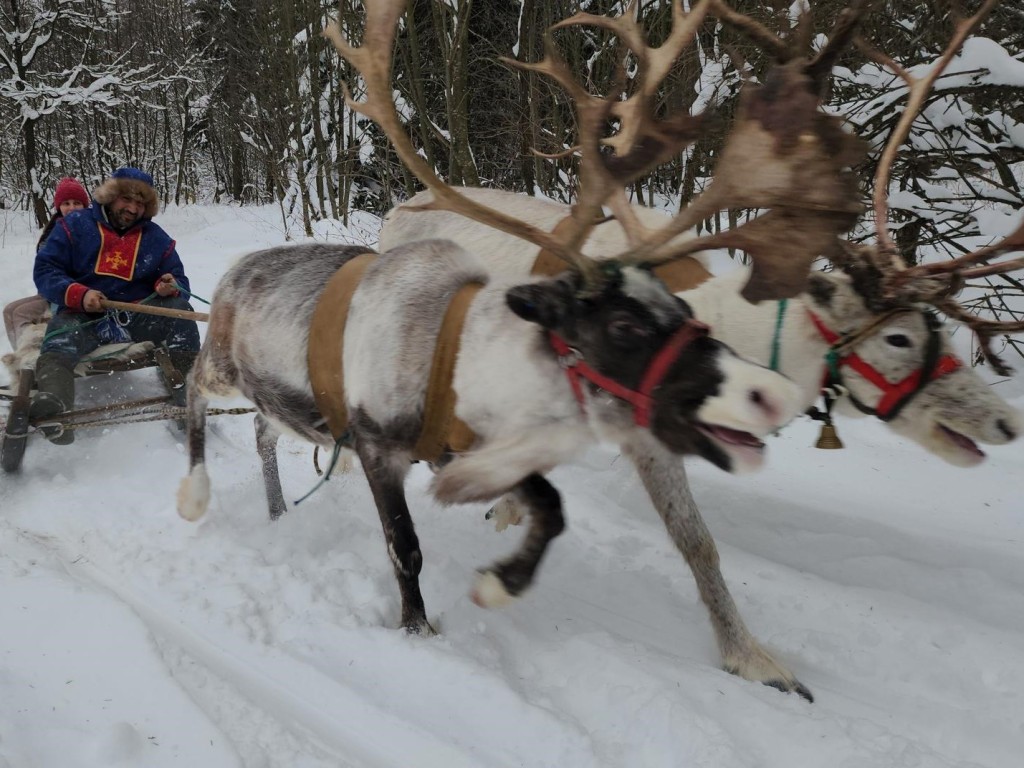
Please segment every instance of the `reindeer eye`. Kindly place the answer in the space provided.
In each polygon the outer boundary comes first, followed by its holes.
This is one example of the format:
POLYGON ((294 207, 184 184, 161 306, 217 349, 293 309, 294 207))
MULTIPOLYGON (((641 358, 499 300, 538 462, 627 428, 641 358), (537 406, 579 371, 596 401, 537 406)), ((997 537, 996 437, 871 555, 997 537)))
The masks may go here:
POLYGON ((911 341, 905 334, 889 334, 884 337, 886 342, 893 347, 906 348, 911 346, 911 341))
POLYGON ((634 317, 630 316, 619 316, 611 319, 608 324, 608 331, 612 339, 619 342, 632 342, 650 335, 650 329, 645 326, 634 317))

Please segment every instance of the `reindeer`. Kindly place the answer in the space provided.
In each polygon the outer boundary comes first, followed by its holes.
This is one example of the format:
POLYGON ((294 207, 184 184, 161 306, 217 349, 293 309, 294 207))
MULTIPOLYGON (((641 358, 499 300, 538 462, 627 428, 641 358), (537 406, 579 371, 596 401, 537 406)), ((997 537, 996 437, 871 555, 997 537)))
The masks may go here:
MULTIPOLYGON (((839 236, 853 225, 861 211, 851 167, 862 154, 861 143, 819 109, 821 84, 869 1, 858 0, 842 14, 828 44, 810 61, 780 59, 761 85, 745 84, 737 119, 723 148, 713 184, 696 203, 659 231, 646 232, 631 211, 624 189, 654 166, 678 154, 704 130, 711 116, 676 113, 655 119, 654 101, 659 85, 710 14, 759 34, 758 27, 717 0, 695 0, 688 12, 675 0, 671 33, 662 48, 647 48, 632 6, 625 16, 611 19, 580 12, 554 27, 592 25, 610 30, 632 50, 636 76, 628 76, 625 57, 612 94, 595 97, 576 82, 551 43, 540 64, 509 63, 554 77, 574 102, 580 130, 580 195, 569 216, 554 233, 464 197, 438 179, 403 129, 392 103, 390 53, 405 0, 366 0, 367 20, 361 46, 351 45, 337 25, 327 31, 339 52, 361 76, 365 98, 346 93, 346 104, 378 124, 404 165, 433 192, 432 209, 453 211, 509 233, 572 265, 560 284, 538 283, 533 290, 563 295, 565 313, 551 315, 515 298, 524 286, 484 288, 491 311, 501 312, 500 291, 520 317, 543 327, 567 321, 582 334, 582 303, 595 296, 618 306, 624 287, 644 285, 643 301, 627 324, 644 328, 641 338, 663 340, 668 332, 663 311, 663 289, 633 273, 635 265, 665 265, 707 247, 740 247, 751 255, 754 267, 741 295, 752 300, 793 297, 806 288, 811 261, 841 248, 839 236), (625 275, 608 289, 606 268, 579 253, 606 206, 627 231, 629 251, 618 256, 610 272, 625 275), (763 216, 711 237, 679 243, 679 236, 716 211, 736 207, 762 208, 763 216)), ((554 446, 528 437, 533 423, 515 425, 525 432, 494 432, 511 427, 505 410, 523 398, 524 389, 509 390, 508 375, 488 395, 502 394, 507 400, 482 399, 468 372, 484 376, 469 360, 468 346, 459 356, 455 378, 459 415, 482 435, 472 450, 443 466, 434 481, 434 494, 445 500, 485 499, 509 483, 529 510, 529 531, 519 553, 485 571, 473 595, 483 605, 497 604, 525 589, 549 541, 563 525, 557 495, 542 475, 553 459, 554 446), (516 471, 499 482, 486 473, 495 466, 480 458, 492 456, 516 471)), ((400 479, 408 467, 410 433, 419 420, 420 390, 381 385, 398 375, 394 358, 399 353, 423 367, 422 357, 386 346, 385 361, 355 355, 359 336, 350 325, 345 331, 344 382, 362 394, 347 393, 344 402, 352 417, 355 447, 370 478, 402 594, 402 625, 413 631, 429 631, 415 579, 420 562, 411 520, 400 492, 400 479)), ((255 301, 230 286, 245 284, 245 273, 227 277, 219 301, 224 322, 213 324, 194 376, 193 391, 225 391, 236 387, 255 399, 264 416, 256 425, 268 486, 276 481, 267 422, 283 420, 282 392, 301 404, 307 438, 325 440, 307 391, 303 374, 288 373, 283 389, 255 385, 277 381, 267 357, 249 349, 271 334, 271 321, 253 314, 255 301), (235 328, 246 328, 245 339, 233 339, 235 328), (246 323, 234 323, 235 312, 245 313, 246 323)), ((715 563, 706 573, 720 583, 701 586, 701 594, 728 602, 719 609, 737 617, 722 640, 727 667, 746 677, 811 697, 810 692, 757 645, 739 621, 715 563)), ((598 408, 587 417, 591 433, 607 433, 628 452, 654 453, 653 445, 700 451, 690 437, 710 432, 699 424, 709 392, 696 392, 703 400, 676 402, 675 438, 654 429, 622 428, 622 403, 601 403, 621 420, 614 431, 605 428, 615 420, 598 408)), ((190 405, 191 476, 183 483, 178 509, 188 517, 203 512, 209 492, 199 438, 202 398, 190 405)), ((698 517, 684 517, 686 510, 667 509, 665 523, 686 558, 718 556, 698 517)), ((752 432, 777 419, 784 396, 741 386, 745 407, 761 415, 742 427, 752 432)), ((554 375, 552 355, 544 362, 537 328, 529 357, 518 347, 516 376, 544 381, 538 366, 554 375)), ((356 290, 351 321, 366 328, 371 323, 357 312, 362 290, 396 312, 403 306, 364 286, 356 290)), ((592 343, 613 333, 597 324, 578 339, 584 354, 611 352, 592 343)), ((609 355, 609 370, 630 379, 643 360, 609 355)), ((288 339, 288 371, 300 371, 302 324, 288 339)), ((525 414, 549 413, 537 403, 551 397, 568 408, 564 392, 530 396, 525 414)), ((249 264, 264 281, 276 256, 253 256, 249 264)), ((385 251, 380 263, 417 259, 413 251, 385 251)), ((471 309, 463 341, 476 340, 471 309)), ((305 288, 299 302, 310 302, 316 289, 305 288)), ((642 359, 653 350, 646 342, 637 351, 642 359)), ((284 354, 283 341, 265 352, 284 354)), ((488 328, 506 328, 488 316, 488 328)), ((401 296, 422 301, 419 291, 401 296)), ((280 283, 283 275, 273 266, 273 278, 280 283)))
MULTIPOLYGON (((970 317, 949 297, 964 279, 1019 267, 1020 261, 988 266, 975 265, 1024 244, 1024 227, 999 244, 946 264, 908 269, 899 265, 886 225, 885 189, 894 151, 903 141, 927 89, 942 70, 936 67, 927 82, 913 83, 911 102, 881 161, 874 185, 879 247, 873 250, 841 244, 829 253, 844 271, 811 274, 805 290, 783 302, 749 303, 742 294, 751 272, 745 268, 715 279, 697 262, 665 279, 717 336, 745 356, 768 364, 774 356, 776 367, 802 387, 802 409, 811 409, 826 383, 827 409, 873 414, 895 431, 955 466, 973 466, 985 458, 977 442, 998 445, 1012 441, 1022 432, 1020 415, 952 354, 951 340, 927 307, 932 305, 977 330, 984 355, 1004 373, 988 342, 995 333, 1022 330, 1024 323, 998 325, 970 317)), ((743 622, 721 574, 715 544, 692 497, 683 463, 649 440, 637 439, 623 445, 674 541, 693 571, 702 599, 709 610, 724 668, 746 679, 765 682, 812 699, 810 691, 758 644, 743 622)), ((423 237, 448 237, 479 256, 493 275, 521 279, 548 264, 537 249, 457 213, 440 209, 432 191, 425 191, 395 209, 386 218, 379 243, 386 248, 423 237)), ((638 206, 625 210, 620 205, 613 218, 593 228, 583 250, 594 258, 610 258, 653 241, 664 243, 668 252, 695 252, 697 241, 720 246, 724 239, 687 236, 662 213, 638 206)), ((567 221, 572 209, 559 203, 496 190, 460 189, 459 194, 510 213, 546 231, 567 221)), ((500 528, 521 516, 514 498, 505 498, 490 510, 500 528)), ((960 24, 944 60, 948 60, 988 8, 960 24)), ((828 47, 843 33, 837 26, 828 47)), ((781 40, 770 46, 782 50, 781 40)))
MULTIPOLYGON (((401 625, 411 633, 432 634, 418 584, 422 558, 402 487, 412 458, 430 458, 439 467, 430 489, 443 504, 489 501, 510 492, 529 510, 528 534, 516 553, 482 571, 471 596, 481 606, 501 605, 527 590, 549 543, 565 527, 559 494, 543 475, 599 438, 622 444, 650 439, 672 454, 697 454, 732 472, 760 465, 763 445, 759 437, 785 424, 796 412, 796 387, 778 373, 740 359, 693 321, 689 308, 642 264, 592 261, 580 254, 574 242, 588 227, 555 237, 499 212, 477 206, 472 213, 564 258, 569 270, 555 278, 525 283, 490 278, 477 259, 447 239, 420 241, 370 256, 358 247, 313 245, 276 248, 248 255, 224 275, 214 294, 207 336, 189 379, 188 411, 189 473, 179 488, 178 511, 185 519, 199 519, 209 504, 210 486, 203 455, 207 397, 241 394, 257 405, 256 433, 272 519, 284 511, 275 452, 281 430, 320 445, 350 446, 357 452, 372 491, 401 594, 401 625), (447 350, 454 369, 437 394, 435 348, 447 350), (321 318, 332 313, 334 304, 346 305, 337 334, 321 336, 321 318), (452 343, 438 337, 458 306, 465 315, 452 343), (469 431, 465 449, 455 450, 453 434, 469 431), (328 383, 321 385, 320 348, 328 362, 328 383), (439 436, 423 437, 435 421, 446 425, 439 436)), ((349 103, 384 125, 404 162, 414 168, 418 157, 391 127, 397 120, 390 98, 390 53, 404 1, 370 3, 363 48, 352 48, 334 32, 339 50, 359 68, 367 82, 368 101, 349 103)), ((757 289, 773 293, 773 267, 764 266, 757 289)), ((593 195, 598 208, 609 192, 593 195)))
MULTIPOLYGON (((527 589, 548 544, 564 527, 558 491, 542 476, 599 437, 620 443, 639 428, 672 453, 698 453, 729 471, 760 465, 763 443, 755 437, 782 426, 796 413, 796 387, 776 373, 737 358, 690 319, 689 309, 646 271, 632 266, 614 270, 601 285, 587 285, 576 268, 555 279, 518 286, 490 280, 475 259, 448 240, 422 241, 380 254, 362 277, 352 299, 344 331, 343 376, 348 425, 344 443, 356 450, 375 498, 402 595, 402 626, 413 632, 431 632, 418 586, 421 557, 402 486, 423 429, 434 344, 452 295, 468 281, 484 283, 468 309, 453 381, 459 417, 475 435, 470 451, 443 455, 431 490, 444 503, 486 502, 511 491, 529 511, 531 530, 515 555, 483 571, 472 597, 483 606, 499 605, 527 589), (593 370, 600 389, 579 388, 580 401, 565 379, 565 367, 593 370), (635 406, 605 392, 637 392, 635 406), (651 372, 661 380, 642 395, 651 372)), ((316 401, 306 363, 311 319, 328 277, 366 250, 355 247, 309 245, 271 249, 246 256, 221 279, 213 299, 208 335, 189 381, 188 428, 190 471, 179 492, 179 513, 191 520, 204 514, 209 496, 202 435, 207 396, 242 394, 257 405, 257 446, 263 462, 272 514, 283 509, 274 450, 281 429, 323 446, 336 442, 316 401)))

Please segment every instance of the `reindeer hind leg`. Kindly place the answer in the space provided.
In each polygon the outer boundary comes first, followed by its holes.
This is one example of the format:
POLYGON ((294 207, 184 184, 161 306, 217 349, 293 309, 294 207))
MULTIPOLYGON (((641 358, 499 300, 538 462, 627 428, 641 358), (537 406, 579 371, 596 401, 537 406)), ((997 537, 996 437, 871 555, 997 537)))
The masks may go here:
POLYGON ((550 542, 564 530, 565 525, 560 495, 551 483, 538 473, 532 473, 512 489, 515 496, 529 511, 529 522, 527 534, 518 551, 508 558, 483 571, 477 581, 471 594, 471 599, 482 607, 498 607, 507 603, 524 592, 530 585, 550 542))
POLYGON ((261 466, 270 520, 275 521, 286 511, 287 507, 281 486, 277 454, 277 445, 280 432, 259 412, 254 419, 257 451, 261 461, 261 466))

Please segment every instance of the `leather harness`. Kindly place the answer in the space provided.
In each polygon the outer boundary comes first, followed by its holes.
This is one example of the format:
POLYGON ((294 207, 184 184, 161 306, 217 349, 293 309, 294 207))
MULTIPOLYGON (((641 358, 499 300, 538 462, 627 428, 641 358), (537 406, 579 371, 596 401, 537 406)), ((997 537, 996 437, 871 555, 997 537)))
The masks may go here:
MULTIPOLYGON (((345 327, 352 298, 365 271, 378 256, 374 253, 364 253, 348 261, 332 275, 315 307, 310 327, 307 355, 310 382, 317 408, 324 417, 336 442, 342 442, 348 439, 348 417, 344 387, 343 355, 342 351, 345 327)), ((452 383, 464 318, 473 299, 482 286, 480 282, 471 282, 464 285, 454 294, 443 319, 434 353, 424 408, 422 430, 413 450, 414 459, 436 462, 444 453, 466 451, 472 444, 476 437, 466 424, 455 416, 456 395, 452 383)))
MULTIPOLYGON (((316 405, 337 443, 348 440, 348 417, 344 387, 342 343, 351 300, 365 271, 377 257, 376 253, 368 252, 357 256, 347 262, 331 276, 315 308, 311 321, 307 354, 309 376, 316 405)), ((462 452, 468 450, 476 439, 471 429, 455 415, 456 394, 452 384, 465 315, 483 283, 471 282, 462 286, 453 296, 444 316, 435 349, 425 400, 422 430, 413 450, 413 459, 435 462, 448 452, 462 452)), ((697 259, 690 256, 654 267, 654 272, 673 293, 695 287, 712 276, 697 259)), ((668 346, 673 350, 652 381, 658 382, 671 360, 694 336, 707 332, 703 324, 691 322, 686 324, 668 346)), ((553 276, 566 270, 567 263, 543 248, 538 254, 531 270, 532 275, 553 276)), ((581 406, 583 401, 577 376, 593 380, 589 372, 571 370, 570 380, 581 406)), ((646 424, 648 404, 643 408, 628 397, 637 411, 638 423, 646 424)), ((554 232, 569 224, 571 216, 556 224, 554 232)), ((637 396, 649 400, 649 392, 642 392, 637 396)), ((579 365, 577 361, 567 372, 579 365)), ((559 351, 560 358, 567 352, 559 351)))

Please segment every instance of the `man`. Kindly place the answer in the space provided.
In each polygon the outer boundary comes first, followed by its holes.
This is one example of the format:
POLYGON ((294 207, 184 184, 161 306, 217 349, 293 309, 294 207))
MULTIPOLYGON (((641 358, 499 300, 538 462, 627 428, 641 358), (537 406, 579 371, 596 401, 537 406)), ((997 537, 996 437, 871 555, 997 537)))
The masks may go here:
MULTIPOLYGON (((179 288, 188 291, 190 285, 172 239, 152 220, 159 206, 151 175, 129 166, 116 170, 94 193, 92 206, 62 218, 36 256, 33 279, 41 295, 56 306, 35 370, 39 391, 30 408, 30 419, 51 419, 74 407, 74 369, 80 358, 104 343, 115 341, 151 341, 158 346, 166 344, 172 364, 185 376, 191 368, 200 345, 197 325, 194 321, 136 313, 118 313, 119 323, 112 314, 103 317, 102 299, 134 303, 156 294, 147 305, 192 310, 179 288)), ((52 443, 73 443, 74 432, 53 430, 45 432, 52 443)), ((170 391, 175 405, 185 405, 185 388, 170 391)))

